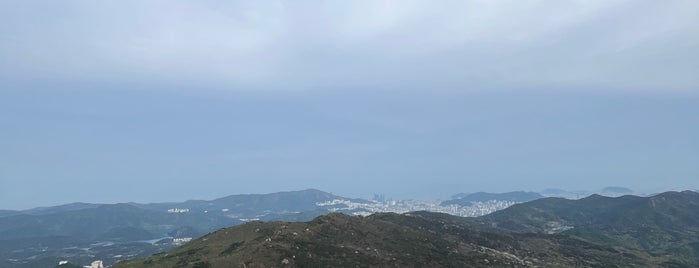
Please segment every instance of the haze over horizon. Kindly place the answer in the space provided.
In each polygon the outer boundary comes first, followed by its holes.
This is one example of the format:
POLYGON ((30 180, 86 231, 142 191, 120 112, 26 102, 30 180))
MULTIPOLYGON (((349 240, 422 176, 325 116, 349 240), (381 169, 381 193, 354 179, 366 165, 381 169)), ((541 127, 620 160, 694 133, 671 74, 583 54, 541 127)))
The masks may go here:
POLYGON ((537 190, 548 188, 594 190, 609 186, 625 186, 644 193, 699 189, 699 16, 699 1, 475 1, 356 1, 348 2, 298 1, 0 1, 0 209, 20 209, 74 202, 153 202, 216 198, 232 194, 265 193, 313 188, 349 197, 368 197, 377 192, 398 198, 448 196, 459 192, 537 190))

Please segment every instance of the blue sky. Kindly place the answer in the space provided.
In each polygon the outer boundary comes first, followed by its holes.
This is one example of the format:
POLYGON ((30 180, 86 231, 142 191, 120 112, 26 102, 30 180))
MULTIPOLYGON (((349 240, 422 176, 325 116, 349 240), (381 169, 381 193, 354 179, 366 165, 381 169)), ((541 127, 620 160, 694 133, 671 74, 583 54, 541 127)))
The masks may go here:
POLYGON ((343 195, 366 196, 378 192, 397 197, 438 197, 460 192, 478 191, 539 190, 546 188, 591 189, 617 184, 646 192, 699 188, 699 51, 699 3, 692 1, 468 1, 357 1, 342 3, 335 1, 3 1, 0 10, 0 208, 22 208, 71 202, 175 201, 196 198, 212 198, 230 194, 316 188, 343 195))

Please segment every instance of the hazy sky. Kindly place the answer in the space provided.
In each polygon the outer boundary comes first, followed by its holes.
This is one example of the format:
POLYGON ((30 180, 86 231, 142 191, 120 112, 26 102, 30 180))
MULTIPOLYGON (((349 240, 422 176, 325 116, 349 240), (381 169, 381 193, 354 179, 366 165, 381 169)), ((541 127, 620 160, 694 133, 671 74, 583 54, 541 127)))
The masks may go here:
POLYGON ((568 0, 363 1, 40 1, 0 1, 0 208, 25 208, 71 202, 175 201, 196 198, 211 198, 238 193, 257 193, 315 188, 342 195, 365 196, 380 192, 393 197, 435 197, 474 191, 540 190, 546 188, 597 189, 614 184, 646 192, 699 188, 699 15, 699 1, 645 0, 572 1, 568 0))

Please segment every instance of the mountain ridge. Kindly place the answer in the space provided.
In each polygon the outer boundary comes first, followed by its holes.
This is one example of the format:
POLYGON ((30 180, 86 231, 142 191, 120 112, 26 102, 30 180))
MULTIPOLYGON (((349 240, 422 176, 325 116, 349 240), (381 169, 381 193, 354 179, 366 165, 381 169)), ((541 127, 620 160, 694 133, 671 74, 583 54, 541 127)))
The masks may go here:
MULTIPOLYGON (((465 261, 466 255, 456 258, 463 262, 451 263, 444 259, 450 252, 438 246, 470 239, 460 236, 460 231, 486 240, 472 242, 463 249, 489 251, 478 256, 511 264, 523 265, 521 257, 529 255, 483 244, 492 238, 496 245, 508 244, 498 239, 516 243, 536 238, 533 242, 562 250, 561 239, 584 248, 582 252, 568 247, 565 252, 556 251, 552 260, 571 265, 570 261, 585 255, 622 267, 605 256, 611 250, 629 253, 648 263, 674 265, 686 267, 699 262, 699 225, 699 193, 691 191, 667 192, 647 197, 631 195, 612 197, 595 194, 576 200, 554 197, 543 198, 515 205, 488 215, 476 218, 463 218, 428 212, 408 212, 403 215, 380 213, 358 219, 373 219, 369 223, 333 214, 331 218, 320 217, 330 213, 325 204, 320 208, 317 202, 346 198, 313 189, 266 194, 232 195, 212 200, 191 200, 183 202, 142 204, 134 203, 100 204, 74 203, 59 206, 54 214, 42 207, 37 215, 23 214, 0 217, 0 255, 6 259, 20 247, 34 250, 12 255, 14 259, 32 257, 43 250, 32 245, 45 245, 48 250, 75 247, 91 247, 93 257, 98 256, 108 265, 124 258, 114 258, 99 252, 137 252, 130 257, 141 257, 171 249, 176 245, 171 238, 194 238, 218 229, 232 230, 230 226, 252 222, 281 220, 299 222, 306 224, 320 224, 316 219, 369 225, 349 226, 345 229, 360 232, 362 228, 392 230, 397 236, 403 229, 419 236, 430 235, 428 239, 436 241, 432 246, 414 251, 414 258, 402 259, 401 265, 414 261, 426 261, 433 257, 439 259, 435 264, 446 266, 453 264, 476 266, 485 264, 465 261), (98 240, 110 240, 107 244, 95 247, 91 246, 98 240), (419 255, 436 248, 439 255, 419 255), (459 232, 450 234, 450 228, 457 228, 459 232), (521 260, 511 258, 506 254, 513 254, 521 260), (276 207, 278 211, 267 211, 276 207)), ((336 231, 320 237, 307 237, 306 245, 315 245, 313 250, 321 250, 332 245, 333 236, 341 234, 336 231), (326 239, 320 244, 312 239, 326 239)), ((351 262, 368 266, 373 263, 390 264, 369 254, 351 262)), ((410 248, 388 247, 377 240, 383 249, 397 254, 410 248)), ((0 267, 25 267, 4 263, 0 260, 0 267)), ((383 237, 380 232, 369 232, 372 238, 383 237)), ((389 241, 400 244, 401 240, 385 237, 389 241)), ((334 248, 335 253, 347 252, 341 248, 334 248)), ((87 261, 83 257, 70 260, 87 261)), ((59 254, 76 254, 68 251, 59 254)), ((330 263, 326 257, 324 264, 330 263)), ((350 239, 343 236, 337 239, 350 239)))
POLYGON ((105 254, 109 252, 125 252, 134 256, 146 256, 178 245, 172 238, 194 238, 218 229, 243 223, 250 220, 268 220, 283 219, 304 221, 329 212, 325 207, 318 206, 317 202, 326 202, 335 199, 350 199, 313 189, 306 190, 266 194, 232 195, 212 200, 205 200, 149 204, 129 203, 103 204, 73 203, 50 207, 43 207, 20 212, 10 211, 0 218, 0 267, 14 267, 17 262, 7 263, 6 260, 30 260, 37 259, 38 267, 45 267, 42 257, 52 259, 58 256, 84 256, 84 257, 70 257, 74 260, 85 261, 86 256, 99 256, 108 265, 122 257, 128 254, 105 254), (157 238, 168 238, 164 240, 147 242, 157 238), (88 248, 85 251, 71 248, 88 248), (40 248, 34 245, 47 245, 40 248))
POLYGON ((677 192, 671 191, 648 197, 643 197, 628 195, 617 197, 607 197, 599 195, 593 195, 577 200, 571 200, 556 198, 546 198, 514 205, 507 209, 474 219, 473 222, 484 227, 519 233, 557 233, 579 237, 591 241, 637 248, 658 254, 676 254, 688 258, 699 260, 699 212, 699 193, 688 191, 677 192))
POLYGON ((308 222, 253 222, 217 231, 170 252, 156 255, 143 259, 125 261, 116 264, 114 268, 135 267, 268 267, 272 266, 345 267, 408 267, 418 265, 433 267, 480 267, 545 266, 625 267, 665 261, 638 251, 604 246, 569 237, 526 234, 492 233, 474 228, 459 217, 431 212, 413 212, 404 214, 377 213, 367 217, 330 214, 318 217, 308 222))

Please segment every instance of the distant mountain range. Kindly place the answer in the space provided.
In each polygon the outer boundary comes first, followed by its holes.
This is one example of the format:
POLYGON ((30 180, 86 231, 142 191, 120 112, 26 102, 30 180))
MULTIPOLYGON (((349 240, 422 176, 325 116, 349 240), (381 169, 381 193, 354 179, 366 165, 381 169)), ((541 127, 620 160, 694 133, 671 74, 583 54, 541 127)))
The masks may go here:
MULTIPOLYGON (((337 214, 316 218, 337 211, 347 214, 367 214, 396 206, 395 202, 380 203, 338 196, 318 190, 307 190, 266 194, 234 195, 212 200, 192 200, 183 202, 140 204, 136 203, 106 204, 77 203, 19 211, 0 210, 0 267, 53 267, 61 260, 68 260, 72 263, 87 264, 94 260, 103 260, 106 266, 122 260, 143 257, 185 246, 170 253, 127 263, 138 268, 141 261, 149 261, 157 267, 169 267, 176 253, 182 267, 219 267, 221 263, 253 263, 279 266, 285 258, 290 264, 311 265, 329 264, 341 255, 350 265, 401 266, 431 260, 432 266, 533 266, 549 263, 558 263, 562 266, 627 266, 632 263, 647 266, 698 267, 699 261, 699 193, 690 191, 662 193, 647 197, 626 195, 616 198, 594 195, 576 200, 544 196, 534 192, 485 193, 463 194, 457 199, 444 201, 440 209, 450 209, 457 204, 461 210, 470 204, 494 201, 508 203, 495 209, 507 208, 478 218, 463 218, 434 213, 412 212, 404 215, 381 213, 366 217, 352 217, 337 214), (280 225, 292 226, 301 240, 280 240, 270 249, 264 239, 276 237, 274 232, 249 233, 248 227, 228 227, 239 225, 256 226, 261 230, 275 230, 280 225), (216 256, 212 255, 221 245, 209 245, 205 242, 220 236, 231 242, 216 256), (288 259, 288 252, 298 253, 296 247, 306 249, 313 258, 299 257, 288 259), (335 232, 333 228, 357 232, 357 237, 335 232), (221 228, 236 235, 225 236, 219 232, 205 235, 221 228), (251 260, 246 260, 240 256, 258 256, 251 260), (312 234, 301 233, 307 229, 316 231, 312 234), (263 256, 277 256, 269 260, 263 256)), ((606 192, 622 193, 626 190, 613 188, 606 192)), ((432 207, 420 204, 425 210, 432 207)), ((396 207, 401 211, 407 207, 396 207)))
POLYGON ((20 212, 19 211, 9 210, 0 210, 0 217, 15 215, 20 214, 20 212))
POLYGON ((553 188, 549 188, 538 192, 542 195, 546 197, 560 197, 573 199, 577 199, 591 195, 596 194, 613 197, 625 195, 648 195, 646 194, 640 193, 626 187, 616 186, 609 186, 598 190, 592 191, 584 190, 570 191, 561 189, 553 188))
POLYGON ((441 203, 441 205, 454 205, 466 206, 470 205, 475 202, 500 201, 507 201, 520 203, 521 202, 526 202, 545 197, 540 194, 534 192, 514 191, 513 192, 499 193, 492 193, 480 192, 469 194, 460 194, 454 195, 455 199, 448 200, 441 203))
POLYGON ((52 207, 44 207, 21 211, 0 211, 0 267, 44 267, 58 263, 58 256, 88 264, 93 258, 103 259, 107 265, 123 258, 148 255, 175 247, 172 238, 195 238, 207 233, 221 228, 240 224, 252 220, 280 220, 301 221, 308 220, 331 212, 327 209, 334 208, 351 213, 357 211, 342 204, 336 204, 332 206, 320 206, 316 204, 338 199, 349 200, 357 203, 369 201, 341 197, 317 190, 309 190, 263 194, 233 195, 213 200, 194 200, 178 203, 163 203, 143 204, 133 203, 111 204, 98 204, 76 203, 52 207), (120 251, 127 254, 112 254, 120 251))
POLYGON ((138 207, 153 210, 166 210, 173 207, 182 208, 199 211, 205 211, 228 210, 228 212, 234 212, 244 217, 256 216, 263 212, 278 214, 294 213, 317 209, 316 203, 339 199, 348 200, 359 203, 370 202, 362 199, 349 198, 337 196, 329 193, 314 189, 306 189, 308 190, 283 192, 267 194, 253 194, 233 195, 208 201, 204 200, 192 200, 180 203, 133 204, 138 207))
POLYGON ((503 233, 474 229, 462 218, 443 214, 424 212, 415 212, 406 214, 380 213, 365 217, 334 214, 319 217, 309 222, 254 222, 239 226, 220 230, 172 251, 143 259, 118 263, 114 268, 149 267, 371 267, 523 267, 527 266, 590 267, 620 267, 633 265, 640 266, 663 262, 638 250, 614 248, 590 243, 573 237, 503 233))
POLYGON ((39 207, 21 211, 15 211, 20 214, 37 215, 42 215, 55 213, 60 212, 65 212, 85 209, 96 208, 104 204, 100 204, 84 203, 77 202, 75 203, 71 203, 62 205, 46 207, 39 207))
POLYGON ((319 217, 309 222, 254 222, 214 232, 175 250, 146 258, 119 263, 114 267, 261 267, 306 266, 310 267, 351 266, 401 267, 419 265, 436 267, 699 267, 699 194, 691 191, 679 192, 668 192, 649 197, 627 196, 614 198, 594 195, 578 200, 558 198, 545 198, 519 204, 492 214, 476 218, 464 218, 429 212, 412 212, 404 214, 380 213, 365 217, 334 214, 319 217))
POLYGON ((627 196, 613 198, 596 195, 577 200, 571 200, 560 198, 546 198, 515 205, 508 208, 473 220, 481 226, 512 232, 525 233, 555 233, 578 237, 598 243, 642 249, 654 254, 666 254, 699 261, 699 193, 691 191, 667 192, 649 197, 627 196))
POLYGON ((624 187, 614 186, 609 186, 611 187, 606 187, 601 190, 601 193, 616 194, 630 194, 634 193, 634 191, 628 188, 624 187))

